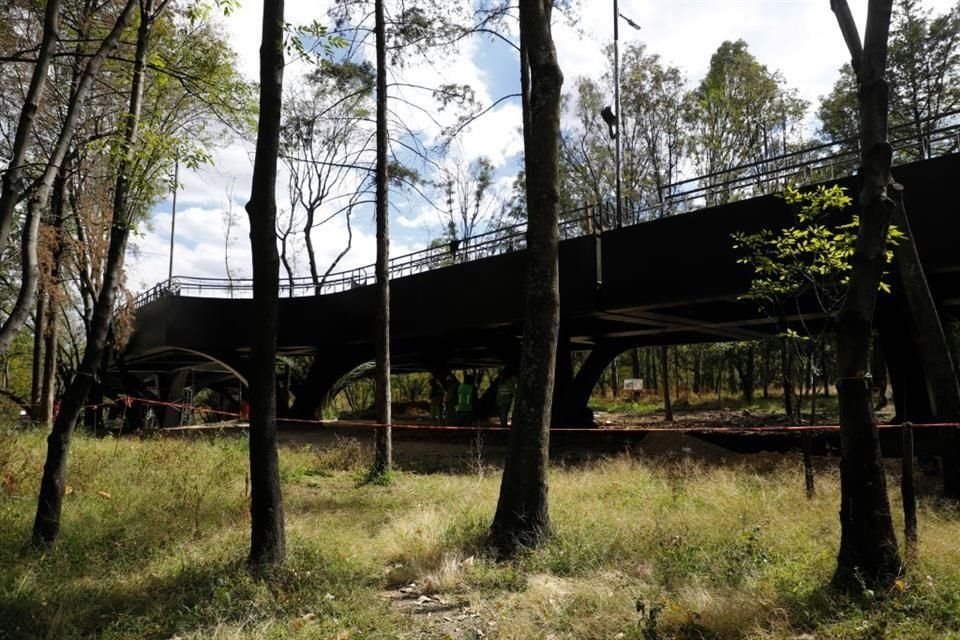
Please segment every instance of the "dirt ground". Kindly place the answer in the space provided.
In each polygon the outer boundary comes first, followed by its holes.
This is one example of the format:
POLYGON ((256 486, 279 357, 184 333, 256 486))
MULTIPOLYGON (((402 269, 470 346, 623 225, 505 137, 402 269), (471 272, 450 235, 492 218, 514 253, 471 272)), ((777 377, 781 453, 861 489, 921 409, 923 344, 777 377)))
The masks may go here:
MULTIPOLYGON (((594 416, 599 428, 574 432, 553 432, 551 438, 551 458, 559 464, 578 464, 609 455, 624 453, 637 457, 686 458, 712 463, 728 462, 770 464, 796 454, 784 445, 784 436, 771 437, 769 448, 763 442, 752 451, 734 451, 709 438, 685 432, 690 429, 725 428, 757 440, 750 427, 788 425, 783 413, 724 408, 720 409, 675 409, 673 422, 665 422, 663 415, 635 415, 597 411, 594 416)), ((473 472, 487 465, 499 466, 505 457, 508 433, 492 422, 475 429, 455 429, 435 428, 424 418, 398 416, 393 430, 394 456, 400 468, 415 471, 473 472)), ((366 442, 373 439, 373 421, 344 421, 318 423, 280 423, 277 436, 281 446, 292 447, 308 446, 323 449, 347 442, 357 442, 363 449, 366 442)), ((216 431, 223 433, 245 433, 246 423, 232 423, 166 430, 169 436, 192 437, 216 431)), ((836 416, 825 414, 818 417, 820 423, 836 423, 836 416)))

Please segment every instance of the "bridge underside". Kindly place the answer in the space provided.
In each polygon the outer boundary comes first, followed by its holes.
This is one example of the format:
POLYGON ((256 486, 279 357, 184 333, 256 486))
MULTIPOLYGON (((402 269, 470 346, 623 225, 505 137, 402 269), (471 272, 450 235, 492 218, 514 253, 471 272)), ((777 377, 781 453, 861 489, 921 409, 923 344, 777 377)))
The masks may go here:
MULTIPOLYGON (((764 339, 782 333, 787 326, 817 331, 825 325, 824 313, 814 301, 804 301, 772 318, 754 302, 742 299, 752 279, 748 268, 738 263, 730 233, 782 228, 792 220, 785 203, 775 196, 764 196, 561 242, 561 353, 587 349, 609 358, 632 347, 764 339)), ((512 252, 391 280, 392 360, 398 370, 442 371, 463 368, 515 365, 522 335, 524 253, 512 252)), ((124 353, 110 369, 114 388, 142 385, 159 390, 164 379, 186 369, 213 385, 246 377, 252 301, 169 296, 144 305, 137 313, 135 331, 124 353)), ((316 355, 314 368, 297 398, 308 397, 298 411, 312 411, 340 376, 373 359, 374 287, 368 286, 333 294, 281 299, 278 347, 280 355, 316 355)), ((895 168, 895 176, 905 187, 905 200, 915 239, 936 300, 944 314, 960 314, 960 254, 955 247, 960 236, 960 218, 951 184, 960 173, 960 156, 954 155, 895 168)), ((886 322, 887 330, 904 337, 909 333, 900 314, 884 312, 894 319, 886 322)), ((840 182, 852 190, 852 179, 840 182)))

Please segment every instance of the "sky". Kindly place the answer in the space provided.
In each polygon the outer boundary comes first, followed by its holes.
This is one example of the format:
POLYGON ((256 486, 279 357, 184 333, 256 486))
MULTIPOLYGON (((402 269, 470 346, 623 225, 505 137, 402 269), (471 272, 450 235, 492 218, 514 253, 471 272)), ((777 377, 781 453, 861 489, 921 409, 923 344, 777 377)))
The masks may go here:
MULTIPOLYGON (((638 31, 621 21, 620 38, 623 45, 639 40, 666 62, 683 70, 690 85, 696 85, 706 72, 711 55, 724 40, 744 39, 758 61, 782 75, 814 108, 820 97, 828 93, 838 75, 838 68, 850 58, 827 0, 620 0, 620 13, 642 27, 638 31)), ((174 275, 224 277, 228 266, 233 277, 250 276, 249 228, 244 207, 251 184, 254 140, 238 140, 214 153, 214 164, 195 171, 181 171, 176 220, 174 275), (232 209, 235 223, 227 246, 223 213, 232 209)), ((502 42, 480 38, 466 42, 456 55, 409 64, 393 79, 413 84, 468 83, 473 86, 482 105, 519 90, 519 72, 516 54, 502 42)), ((517 171, 521 150, 519 99, 509 99, 465 130, 448 157, 440 161, 448 166, 485 155, 497 168, 495 189, 505 196, 517 171)), ((613 0, 578 0, 575 26, 558 16, 553 33, 567 90, 578 76, 600 76, 604 70, 603 46, 612 41, 613 0)), ((172 201, 169 197, 154 208, 148 227, 133 239, 127 260, 128 286, 136 292, 167 278, 172 201)), ((391 256, 417 250, 442 233, 442 222, 435 207, 419 198, 395 198, 391 211, 391 256)), ((258 56, 262 2, 243 0, 241 8, 223 21, 238 52, 240 72, 252 81, 258 76, 258 56)), ((372 210, 355 214, 352 249, 338 266, 338 270, 372 263, 376 252, 372 210)), ((344 246, 347 230, 341 216, 314 230, 312 236, 320 269, 324 271, 344 246)), ((303 24, 325 17, 329 0, 287 0, 287 22, 303 24)), ((397 114, 413 129, 423 131, 429 140, 432 126, 425 114, 396 103, 397 114)), ((849 0, 852 12, 862 31, 867 0, 849 0)), ((292 252, 299 276, 309 273, 302 246, 292 252)), ((305 72, 302 64, 287 67, 285 82, 292 85, 305 72)), ((953 4, 948 0, 926 0, 925 5, 940 13, 953 4)), ((277 206, 285 208, 285 179, 281 174, 277 206)), ((407 89, 395 89, 412 100, 419 96, 407 89)))

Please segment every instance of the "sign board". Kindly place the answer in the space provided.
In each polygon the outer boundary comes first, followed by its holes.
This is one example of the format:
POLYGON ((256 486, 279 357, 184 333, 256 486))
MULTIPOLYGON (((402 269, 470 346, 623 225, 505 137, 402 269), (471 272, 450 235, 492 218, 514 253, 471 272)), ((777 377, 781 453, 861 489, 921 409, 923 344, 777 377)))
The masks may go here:
POLYGON ((623 391, 643 391, 643 379, 639 378, 633 379, 634 378, 629 378, 624 380, 623 385, 623 391))

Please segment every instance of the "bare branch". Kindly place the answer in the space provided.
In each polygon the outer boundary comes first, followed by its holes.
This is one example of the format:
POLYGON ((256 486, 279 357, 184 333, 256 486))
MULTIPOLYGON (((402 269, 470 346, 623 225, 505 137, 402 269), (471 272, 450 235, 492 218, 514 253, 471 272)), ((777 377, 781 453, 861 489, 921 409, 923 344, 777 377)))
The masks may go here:
POLYGON ((846 0, 831 0, 831 8, 836 16, 840 29, 846 43, 851 56, 851 63, 855 72, 859 74, 861 64, 863 57, 863 50, 860 38, 848 4, 846 0))

